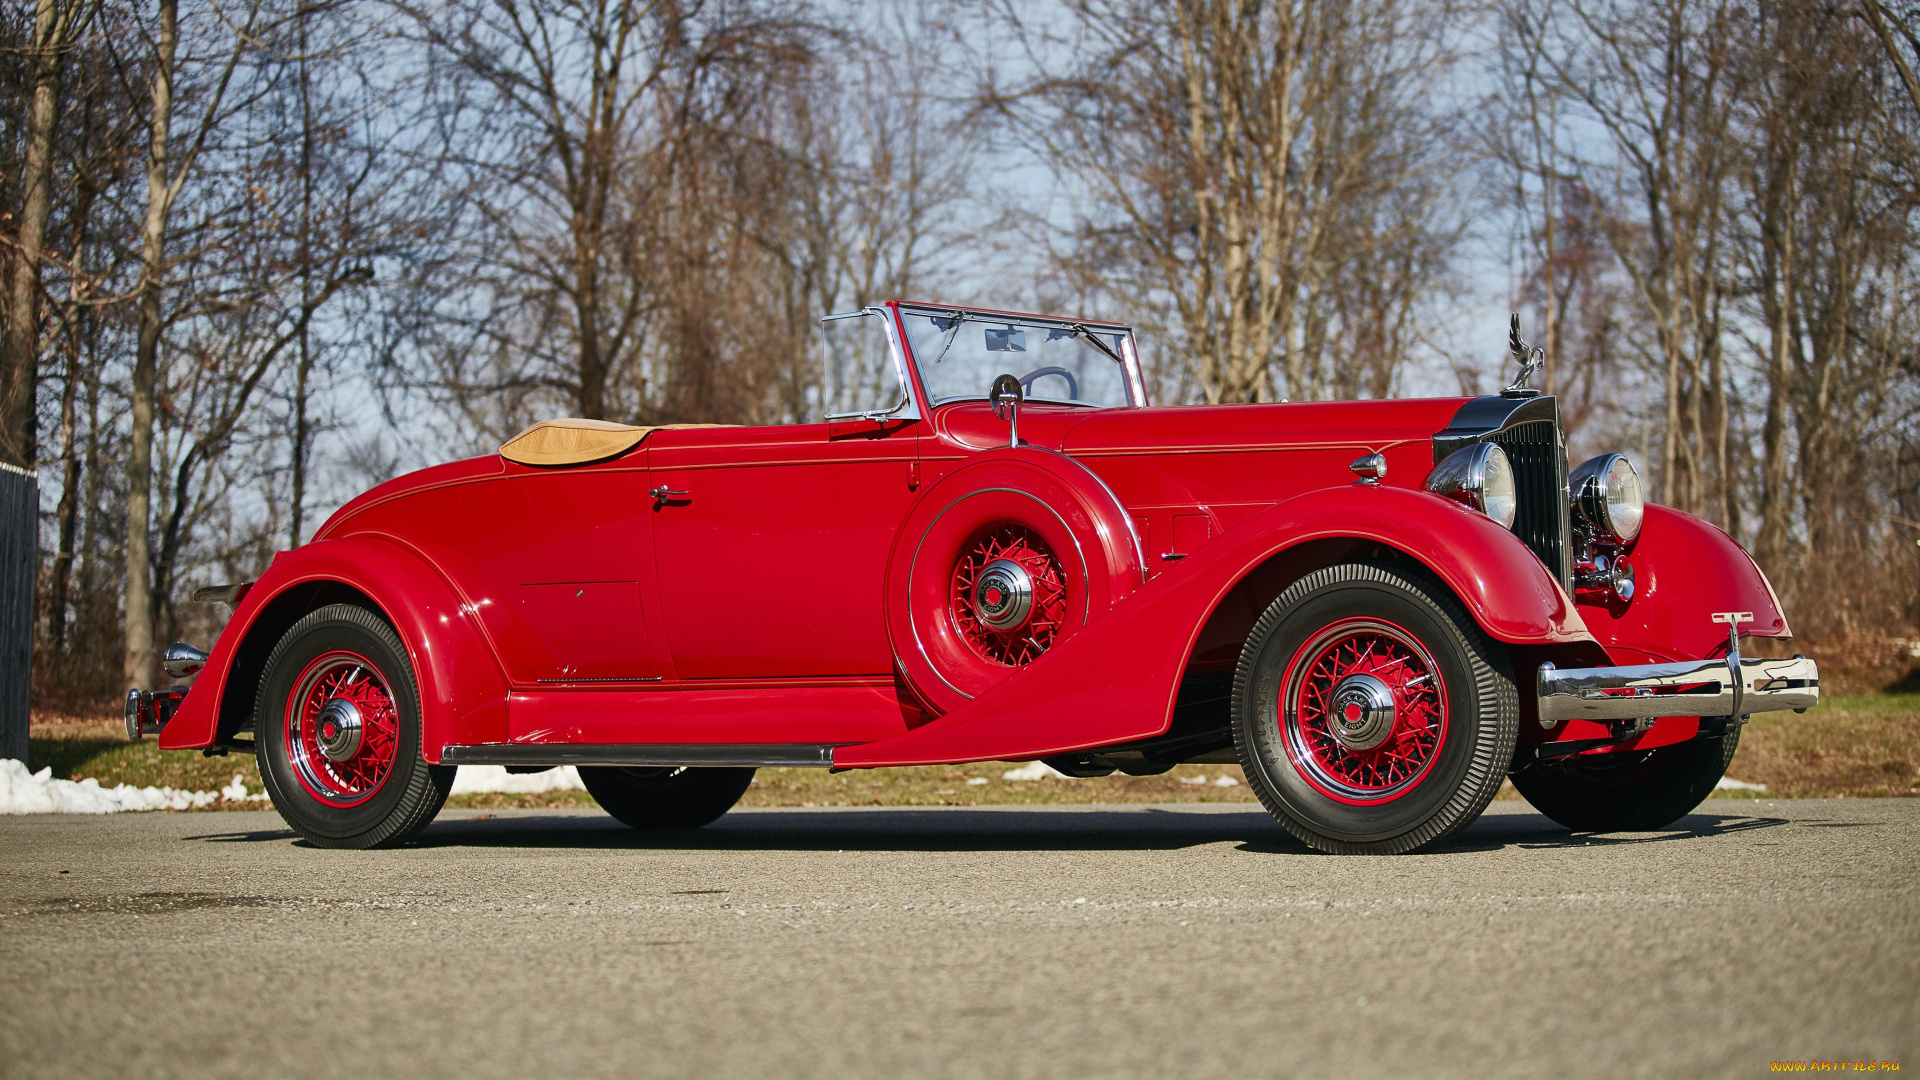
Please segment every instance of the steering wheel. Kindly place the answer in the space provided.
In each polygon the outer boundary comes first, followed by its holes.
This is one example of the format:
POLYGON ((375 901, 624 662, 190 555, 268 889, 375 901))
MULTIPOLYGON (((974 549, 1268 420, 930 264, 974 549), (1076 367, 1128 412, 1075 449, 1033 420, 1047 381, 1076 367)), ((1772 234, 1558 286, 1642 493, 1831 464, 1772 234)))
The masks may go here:
POLYGON ((1070 400, 1079 400, 1080 389, 1073 373, 1066 368, 1059 366, 1044 366, 1022 376, 1018 380, 1027 394, 1031 395, 1032 384, 1042 377, 1051 376, 1061 376, 1068 384, 1070 400))

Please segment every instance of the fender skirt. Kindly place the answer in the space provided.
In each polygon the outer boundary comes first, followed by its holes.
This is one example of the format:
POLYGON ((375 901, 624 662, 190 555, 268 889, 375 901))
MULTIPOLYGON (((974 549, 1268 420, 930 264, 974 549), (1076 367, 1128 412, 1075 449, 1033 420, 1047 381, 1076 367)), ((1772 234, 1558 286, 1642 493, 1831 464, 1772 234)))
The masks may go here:
POLYGON ((1313 491, 1270 507, 1203 546, 1119 603, 1111 612, 959 709, 893 739, 839 747, 834 754, 835 768, 870 767, 1039 758, 1156 736, 1168 730, 1181 677, 1207 618, 1238 582, 1273 555, 1311 541, 1340 538, 1383 543, 1419 560, 1447 584, 1492 637, 1512 644, 1556 646, 1594 642, 1564 591, 1522 541, 1479 513, 1424 491, 1350 485, 1313 491))
POLYGON ((235 660, 243 649, 263 660, 276 641, 251 639, 258 633, 276 636, 306 611, 287 617, 284 604, 299 601, 302 586, 343 585, 371 600, 404 641, 420 692, 425 758, 435 764, 446 743, 506 742, 508 684, 471 603, 466 604, 446 577, 420 553, 392 538, 365 533, 351 538, 319 540, 278 556, 237 607, 190 690, 159 737, 161 749, 205 748, 220 742, 222 713, 251 712, 253 701, 226 702, 229 691, 238 685, 235 660))

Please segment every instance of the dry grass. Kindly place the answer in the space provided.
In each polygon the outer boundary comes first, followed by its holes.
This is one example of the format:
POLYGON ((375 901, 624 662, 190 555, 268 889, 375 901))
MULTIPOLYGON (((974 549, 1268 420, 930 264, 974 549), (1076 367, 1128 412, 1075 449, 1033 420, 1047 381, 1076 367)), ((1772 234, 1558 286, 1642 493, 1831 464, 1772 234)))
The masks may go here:
POLYGON ((1920 692, 1834 699, 1803 715, 1776 713, 1758 715, 1743 731, 1740 746, 1728 774, 1741 780, 1768 786, 1763 798, 1920 796, 1920 692))
MULTIPOLYGON (((1002 777, 1013 765, 993 762, 967 765, 829 772, 818 769, 762 769, 742 806, 941 806, 1255 801, 1238 767, 1186 765, 1160 776, 1010 781, 1002 777), (1222 776, 1235 783, 1220 787, 1222 776)), ((1765 714, 1749 723, 1729 775, 1768 787, 1760 797, 1920 796, 1920 694, 1891 694, 1834 699, 1805 715, 1765 714)), ((105 786, 123 783, 212 791, 229 783, 237 772, 255 793, 262 787, 252 758, 239 755, 208 759, 195 752, 160 752, 153 740, 127 744, 118 721, 35 714, 30 735, 29 768, 53 767, 55 776, 72 779, 95 777, 105 786)), ((595 806, 584 792, 461 795, 448 805, 475 809, 595 806)), ((216 802, 209 809, 259 808, 259 803, 233 805, 216 802)), ((1501 797, 1516 797, 1509 786, 1501 797)))
MULTIPOLYGON (((29 730, 28 768, 35 771, 50 766, 56 778, 79 780, 92 777, 108 788, 122 783, 141 787, 158 786, 197 791, 217 790, 229 784, 237 773, 254 794, 264 790, 253 757, 241 753, 209 758, 196 751, 161 751, 152 737, 137 743, 129 743, 121 720, 34 713, 29 730)), ((262 809, 262 802, 233 803, 217 800, 202 809, 262 809)))
MULTIPOLYGON (((1018 766, 1005 761, 965 765, 861 770, 833 773, 824 769, 762 768, 739 805, 751 807, 939 806, 1209 802, 1255 802, 1238 765, 1184 765, 1156 777, 1113 776, 1091 779, 1005 780, 1002 774, 1018 766), (1217 784, 1222 776, 1234 781, 1230 787, 1217 784)), ((532 794, 481 794, 454 796, 448 806, 473 809, 595 807, 587 793, 575 791, 532 794)))

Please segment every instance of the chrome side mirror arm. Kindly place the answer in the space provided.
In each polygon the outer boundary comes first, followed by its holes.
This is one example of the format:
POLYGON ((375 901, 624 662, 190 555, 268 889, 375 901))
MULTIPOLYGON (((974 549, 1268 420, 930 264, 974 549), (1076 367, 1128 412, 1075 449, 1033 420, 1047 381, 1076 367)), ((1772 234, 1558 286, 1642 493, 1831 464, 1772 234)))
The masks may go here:
POLYGON ((1019 406, 1024 398, 1024 392, 1019 379, 1008 372, 997 376, 991 387, 988 399, 996 418, 1010 419, 1010 447, 1018 447, 1020 443, 1017 431, 1017 415, 1019 406))

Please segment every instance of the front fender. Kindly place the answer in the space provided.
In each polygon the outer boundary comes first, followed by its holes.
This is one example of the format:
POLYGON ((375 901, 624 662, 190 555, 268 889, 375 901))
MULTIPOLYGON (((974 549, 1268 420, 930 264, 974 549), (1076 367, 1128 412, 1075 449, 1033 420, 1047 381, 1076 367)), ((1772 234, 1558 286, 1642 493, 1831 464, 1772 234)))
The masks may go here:
POLYGON ((1387 545, 1424 564, 1457 595, 1490 636, 1513 645, 1560 646, 1594 642, 1568 596, 1537 558, 1513 534, 1473 510, 1422 491, 1350 485, 1317 490, 1274 505, 1234 527, 1151 581, 1105 616, 962 708, 893 739, 841 748, 834 753, 837 768, 1042 757, 1155 736, 1168 730, 1178 686, 1203 625, 1236 585, 1272 558, 1298 546, 1327 539, 1387 545))
POLYGON ((1610 652, 1637 653, 1619 662, 1650 662, 1703 659, 1723 651, 1728 641, 1726 625, 1711 622, 1712 614, 1726 612, 1752 613, 1753 620, 1740 626, 1741 634, 1759 637, 1791 638, 1791 629, 1769 582, 1749 554, 1735 539, 1715 525, 1666 506, 1648 504, 1641 532, 1627 557, 1634 571, 1635 595, 1630 602, 1599 606, 1581 605, 1591 632, 1610 652))
POLYGON ((207 663, 158 740, 163 750, 209 747, 234 728, 232 721, 252 710, 259 664, 293 621, 328 600, 312 600, 342 586, 367 598, 393 626, 406 647, 420 692, 425 756, 437 764, 442 745, 507 741, 508 682, 474 607, 426 556, 396 538, 363 533, 349 539, 321 540, 279 555, 238 606, 211 651, 207 663))

